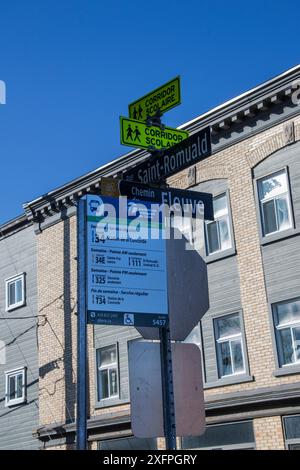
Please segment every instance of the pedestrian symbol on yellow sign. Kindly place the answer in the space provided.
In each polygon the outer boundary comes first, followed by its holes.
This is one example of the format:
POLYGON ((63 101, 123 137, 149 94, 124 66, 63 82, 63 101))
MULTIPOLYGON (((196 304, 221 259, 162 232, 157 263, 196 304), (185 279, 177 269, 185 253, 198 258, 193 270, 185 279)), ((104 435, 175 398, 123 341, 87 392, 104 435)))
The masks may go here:
POLYGON ((127 128, 127 131, 126 138, 128 141, 130 140, 134 142, 137 141, 141 143, 140 137, 139 137, 141 134, 140 129, 139 131, 137 124, 134 131, 133 131, 130 123, 127 128), (134 140, 133 137, 133 133, 134 135, 134 140))
POLYGON ((136 128, 134 132, 135 134, 135 140, 134 138, 135 142, 137 139, 140 143, 141 141, 139 137, 141 134, 141 133, 136 125, 136 128))
POLYGON ((143 109, 140 104, 138 108, 138 110, 135 106, 133 109, 132 114, 133 119, 138 120, 143 120, 143 109))
POLYGON ((132 137, 132 132, 133 132, 130 124, 129 124, 127 129, 127 133, 126 138, 128 141, 129 139, 133 140, 132 137))

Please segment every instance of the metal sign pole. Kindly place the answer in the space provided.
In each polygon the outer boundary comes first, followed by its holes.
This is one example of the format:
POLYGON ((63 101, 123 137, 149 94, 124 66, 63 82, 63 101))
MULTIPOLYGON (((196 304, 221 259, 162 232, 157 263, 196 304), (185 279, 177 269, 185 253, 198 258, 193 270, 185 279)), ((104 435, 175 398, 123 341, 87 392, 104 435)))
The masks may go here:
POLYGON ((78 306, 77 329, 77 401, 76 446, 76 450, 86 450, 87 446, 87 331, 86 308, 86 200, 81 199, 78 201, 77 214, 77 240, 78 260, 77 278, 78 306))
POLYGON ((173 382, 172 357, 170 334, 170 331, 168 327, 159 328, 160 341, 161 363, 162 385, 163 405, 164 423, 164 427, 166 442, 166 450, 176 450, 176 433, 175 408, 173 382))

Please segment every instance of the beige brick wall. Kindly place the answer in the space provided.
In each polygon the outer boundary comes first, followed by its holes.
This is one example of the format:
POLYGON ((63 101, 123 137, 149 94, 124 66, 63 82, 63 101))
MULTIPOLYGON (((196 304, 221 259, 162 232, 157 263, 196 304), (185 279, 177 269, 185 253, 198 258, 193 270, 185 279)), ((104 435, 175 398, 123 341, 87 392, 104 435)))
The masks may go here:
POLYGON ((38 330, 40 378, 39 382, 40 404, 39 408, 40 418, 40 424, 49 424, 55 422, 59 423, 74 418, 75 414, 74 402, 76 378, 76 273, 76 226, 75 217, 50 227, 38 236, 38 303, 39 313, 46 315, 46 320, 41 322, 38 330))
MULTIPOLYGON (((299 381, 300 375, 275 378, 271 375, 275 367, 271 338, 262 262, 255 207, 251 169, 256 164, 267 156, 283 146, 282 132, 283 123, 222 151, 197 164, 197 182, 218 178, 227 178, 229 184, 239 273, 241 284, 241 294, 251 374, 256 378, 253 382, 211 389, 205 392, 206 397, 219 394, 299 381)), ((76 308, 77 289, 76 232, 76 216, 47 228, 37 236, 38 252, 38 311, 47 317, 41 320, 38 330, 40 377, 39 389, 40 395, 40 424, 58 423, 75 418, 76 376, 76 327, 77 323, 76 308)), ((113 407, 109 410, 94 410, 95 402, 95 367, 93 349, 93 334, 92 327, 88 325, 88 334, 90 397, 90 415, 100 415, 109 411, 129 410, 128 405, 113 407)), ((187 187, 187 170, 169 179, 171 186, 187 187)), ((295 139, 300 140, 300 118, 296 118, 295 139)), ((259 432, 260 420, 256 426, 259 432)), ((271 423, 277 422, 273 417, 271 423)))
POLYGON ((281 450, 285 449, 281 417, 279 415, 274 417, 270 417, 254 419, 254 430, 256 445, 256 450, 281 450))

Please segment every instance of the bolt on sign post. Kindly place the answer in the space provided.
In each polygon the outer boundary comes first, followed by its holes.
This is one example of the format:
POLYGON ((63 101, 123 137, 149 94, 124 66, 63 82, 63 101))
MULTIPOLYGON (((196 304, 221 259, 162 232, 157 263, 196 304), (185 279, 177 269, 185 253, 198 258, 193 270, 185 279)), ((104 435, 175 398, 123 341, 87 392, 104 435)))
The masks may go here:
POLYGON ((120 121, 121 143, 128 146, 149 149, 167 149, 181 142, 189 136, 188 132, 163 126, 163 128, 156 126, 149 126, 142 122, 124 117, 120 117, 120 121))
POLYGON ((135 101, 128 106, 129 114, 129 118, 141 121, 146 121, 148 117, 157 115, 167 111, 180 104, 181 100, 180 85, 180 78, 179 76, 135 101))

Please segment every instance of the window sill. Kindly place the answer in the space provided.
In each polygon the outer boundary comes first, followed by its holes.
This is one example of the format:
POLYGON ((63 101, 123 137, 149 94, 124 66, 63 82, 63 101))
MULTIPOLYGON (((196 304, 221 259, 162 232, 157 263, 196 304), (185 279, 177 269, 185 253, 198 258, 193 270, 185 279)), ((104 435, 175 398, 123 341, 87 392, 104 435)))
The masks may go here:
POLYGON ((25 398, 21 398, 21 399, 12 400, 8 402, 5 403, 5 407, 11 407, 26 403, 26 399, 25 398))
POLYGON ((235 248, 231 248, 226 250, 214 253, 210 255, 205 256, 204 259, 206 263, 207 264, 232 256, 236 255, 236 250, 235 248))
POLYGON ((278 232, 265 236, 261 237, 261 245, 267 245, 271 243, 285 239, 290 237, 295 236, 300 234, 300 230, 295 228, 291 228, 291 229, 284 230, 280 232, 278 232))
POLYGON ((276 369, 273 373, 273 376, 276 377, 286 376, 287 375, 300 374, 300 364, 296 364, 296 365, 287 366, 276 369))
POLYGON ((241 383, 250 382, 254 381, 254 376, 249 375, 245 374, 240 374, 242 375, 231 376, 227 378, 222 378, 214 382, 205 383, 204 386, 204 390, 214 388, 237 384, 241 383))
POLYGON ((5 311, 8 312, 10 312, 26 305, 26 302, 24 301, 21 303, 15 304, 8 307, 6 307, 5 311))
POLYGON ((124 399, 120 399, 119 397, 115 398, 111 398, 104 399, 100 401, 96 401, 95 405, 95 409, 99 409, 113 407, 113 406, 122 405, 128 403, 129 403, 129 401, 124 399))

